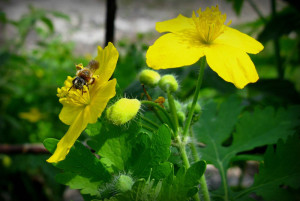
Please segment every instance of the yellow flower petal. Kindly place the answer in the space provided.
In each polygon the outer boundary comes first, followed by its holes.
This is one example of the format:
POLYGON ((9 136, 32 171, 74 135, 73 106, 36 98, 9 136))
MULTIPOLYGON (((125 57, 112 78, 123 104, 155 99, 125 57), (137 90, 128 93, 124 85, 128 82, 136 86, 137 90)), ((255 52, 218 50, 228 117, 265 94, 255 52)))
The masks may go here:
POLYGON ((190 18, 188 18, 180 14, 176 18, 169 20, 161 22, 157 22, 156 25, 156 30, 161 33, 164 32, 175 32, 182 31, 188 29, 195 29, 195 25, 192 19, 190 18))
POLYGON ((216 44, 220 44, 227 45, 237 48, 241 50, 249 53, 256 54, 261 51, 264 49, 262 48, 264 48, 262 44, 253 38, 235 29, 228 27, 226 27, 224 32, 212 43, 216 44))
POLYGON ((249 56, 244 52, 239 49, 230 46, 217 44, 211 44, 206 50, 205 52, 208 65, 221 77, 226 81, 231 82, 238 88, 242 89, 246 84, 256 82, 258 79, 258 75, 256 71, 255 67, 249 56))
POLYGON ((95 71, 94 75, 99 75, 100 80, 104 81, 108 81, 112 75, 115 69, 119 55, 118 51, 117 50, 112 43, 109 42, 107 46, 104 49, 104 51, 99 45, 98 48, 98 54, 95 60, 99 62, 99 69, 95 71))
POLYGON ((67 132, 57 145, 57 147, 54 153, 47 161, 47 162, 52 163, 56 163, 65 159, 66 156, 69 152, 71 148, 81 133, 86 127, 88 123, 87 121, 88 117, 88 115, 86 111, 81 111, 76 117, 75 119, 69 128, 67 132))
POLYGON ((200 42, 195 39, 196 32, 189 32, 188 34, 184 33, 180 34, 169 33, 162 36, 151 46, 149 48, 146 55, 146 61, 148 66, 152 68, 157 70, 159 69, 163 69, 179 67, 193 64, 199 60, 199 58, 203 56, 203 46, 200 42))
POLYGON ((71 125, 74 121, 78 115, 84 108, 84 106, 82 107, 76 107, 69 105, 64 105, 59 115, 59 119, 64 123, 67 125, 71 125))
POLYGON ((115 96, 116 92, 115 89, 116 83, 116 79, 112 79, 104 84, 104 85, 100 83, 100 84, 95 83, 95 85, 91 90, 90 92, 91 96, 91 104, 85 109, 89 110, 89 118, 88 123, 94 123, 96 122, 98 117, 100 117, 108 102, 111 98, 115 96), (92 92, 95 90, 97 93, 92 92))

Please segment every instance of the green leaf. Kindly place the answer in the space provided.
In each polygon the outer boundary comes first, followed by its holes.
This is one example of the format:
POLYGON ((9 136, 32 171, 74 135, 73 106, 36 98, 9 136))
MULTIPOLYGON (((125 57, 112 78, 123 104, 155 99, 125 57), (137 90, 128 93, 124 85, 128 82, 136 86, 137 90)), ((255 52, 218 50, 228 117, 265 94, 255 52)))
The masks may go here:
POLYGON ((97 123, 92 124, 88 124, 86 129, 85 130, 86 133, 90 136, 94 136, 99 134, 101 130, 102 125, 100 121, 95 122, 97 123))
MULTIPOLYGON (((81 142, 76 141, 74 145, 71 149, 65 160, 59 162, 53 165, 68 172, 74 173, 82 177, 84 177, 90 180, 91 182, 96 181, 109 181, 111 177, 111 176, 99 160, 92 154, 90 150, 80 143, 81 142)), ((44 146, 52 153, 54 153, 58 140, 50 138, 49 138, 44 141, 44 146)))
POLYGON ((89 178, 84 177, 80 176, 75 173, 67 172, 63 173, 61 173, 57 175, 56 176, 56 180, 57 182, 62 184, 67 185, 72 189, 81 189, 81 194, 89 194, 93 196, 100 196, 99 191, 99 187, 101 186, 102 182, 103 181, 91 181, 91 179, 89 178))
POLYGON ((132 152, 132 144, 134 144, 133 140, 140 129, 140 127, 138 124, 132 123, 129 128, 121 127, 113 125, 107 122, 103 122, 102 125, 98 124, 98 123, 93 126, 88 127, 87 133, 91 136, 91 140, 88 141, 88 145, 103 159, 100 160, 104 162, 108 166, 113 166, 113 168, 117 168, 119 170, 128 170, 128 164, 127 164, 132 152))
POLYGON ((166 162, 170 155, 171 138, 171 134, 169 129, 166 125, 162 125, 157 132, 152 134, 152 139, 146 134, 140 132, 142 142, 142 146, 136 146, 135 151, 134 149, 135 154, 133 156, 132 165, 134 170, 134 174, 144 178, 147 178, 149 174, 151 169, 152 169, 155 174, 158 174, 153 177, 160 177, 157 175, 162 174, 157 172, 161 171, 167 172, 170 166, 167 164, 163 167, 159 164, 166 162), (168 169, 163 170, 161 168, 167 168, 168 169), (154 169, 158 168, 158 170, 154 169))
POLYGON ((53 16, 64 19, 68 21, 70 21, 70 17, 67 15, 63 13, 56 11, 52 11, 50 12, 53 16))
POLYGON ((169 162, 164 162, 156 166, 153 169, 151 173, 151 178, 152 178, 158 181, 165 178, 170 174, 173 169, 173 164, 169 162))
POLYGON ((167 179, 163 180, 161 189, 159 197, 159 200, 167 200, 178 201, 187 200, 198 192, 198 187, 200 178, 201 178, 205 171, 206 167, 206 163, 203 161, 199 161, 195 163, 188 169, 187 170, 183 167, 180 168, 177 173, 175 177, 173 174, 173 170, 172 172, 167 179))
POLYGON ((238 153, 250 150, 257 147, 275 143, 279 139, 285 139, 294 133, 294 129, 299 122, 299 107, 291 107, 286 110, 284 109, 280 109, 276 112, 273 108, 269 107, 265 109, 257 109, 253 112, 246 112, 240 116, 243 107, 240 100, 231 96, 226 101, 222 103, 218 110, 216 103, 211 102, 204 106, 203 113, 199 122, 196 123, 194 128, 195 134, 199 142, 203 142, 206 146, 203 148, 199 149, 202 159, 214 165, 218 168, 223 179, 226 178, 226 171, 230 162, 238 153), (222 144, 232 137, 233 137, 232 144, 226 145, 226 146, 222 144))
POLYGON ((150 153, 152 163, 155 164, 157 164, 162 161, 166 161, 169 157, 171 152, 170 153, 171 139, 171 134, 169 129, 166 125, 162 125, 158 130, 156 134, 155 132, 152 137, 152 144, 150 153))
POLYGON ((299 150, 300 144, 299 137, 296 135, 288 138, 285 144, 283 140, 279 140, 275 151, 273 146, 269 146, 264 156, 264 163, 261 163, 259 170, 259 174, 255 176, 255 180, 253 185, 249 188, 241 192, 236 194, 235 199, 238 199, 244 196, 246 196, 250 193, 254 192, 258 195, 263 197, 266 200, 282 201, 289 200, 298 200, 293 195, 292 191, 286 186, 296 189, 300 189, 300 148, 299 150))
POLYGON ((51 33, 55 32, 54 31, 54 26, 52 22, 49 18, 45 17, 41 17, 41 21, 46 25, 51 33))

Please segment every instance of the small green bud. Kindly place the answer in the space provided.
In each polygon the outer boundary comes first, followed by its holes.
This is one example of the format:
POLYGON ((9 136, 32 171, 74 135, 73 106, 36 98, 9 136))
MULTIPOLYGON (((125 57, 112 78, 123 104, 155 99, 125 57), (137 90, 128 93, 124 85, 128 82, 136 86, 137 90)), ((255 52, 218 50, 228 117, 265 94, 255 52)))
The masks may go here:
POLYGON ((106 112, 107 119, 114 123, 116 125, 122 125, 133 119, 137 114, 141 106, 141 102, 140 101, 136 99, 131 99, 123 98, 119 100, 114 104, 107 109, 106 112))
POLYGON ((159 87, 166 92, 169 87, 170 92, 175 92, 178 88, 178 83, 173 75, 167 74, 169 75, 165 75, 160 79, 159 83, 159 87))
POLYGON ((147 85, 151 87, 155 87, 158 83, 161 77, 160 74, 155 71, 151 70, 143 70, 139 75, 139 81, 143 84, 147 85))
POLYGON ((185 121, 186 117, 184 113, 185 112, 179 111, 181 112, 177 112, 178 121, 180 125, 183 125, 184 121, 185 121))
POLYGON ((117 184, 116 182, 116 187, 119 191, 123 192, 123 193, 128 191, 131 190, 132 186, 134 183, 132 178, 126 175, 121 175, 118 179, 117 184))
MULTIPOLYGON (((200 105, 197 103, 196 103, 194 111, 194 114, 199 114, 200 113, 202 109, 200 105)), ((192 106, 192 102, 190 102, 187 106, 188 111, 190 111, 192 106)))
MULTIPOLYGON (((182 111, 182 107, 180 102, 176 100, 174 100, 176 110, 178 111, 182 111)), ((167 111, 170 111, 168 99, 164 102, 164 106, 165 105, 167 111)))

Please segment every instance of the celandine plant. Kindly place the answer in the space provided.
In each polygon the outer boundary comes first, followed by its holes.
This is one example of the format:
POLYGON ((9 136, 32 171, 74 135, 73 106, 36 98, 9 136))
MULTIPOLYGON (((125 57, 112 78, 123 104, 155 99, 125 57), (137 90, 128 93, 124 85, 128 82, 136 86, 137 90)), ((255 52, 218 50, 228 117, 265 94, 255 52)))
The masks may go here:
POLYGON ((63 106, 59 118, 66 124, 71 126, 61 141, 50 139, 45 140, 44 145, 53 154, 47 161, 64 171, 56 176, 58 182, 80 190, 85 200, 118 200, 122 201, 141 200, 175 201, 192 200, 248 200, 253 194, 266 200, 292 200, 296 189, 300 187, 299 158, 300 154, 298 137, 294 133, 299 121, 299 106, 275 111, 271 108, 258 109, 251 113, 245 111, 240 99, 236 97, 230 97, 218 106, 213 100, 200 106, 198 99, 206 62, 221 77, 226 81, 231 82, 238 88, 242 88, 249 83, 258 81, 258 76, 253 63, 247 53, 257 54, 264 47, 254 39, 225 25, 226 15, 220 13, 218 6, 209 8, 204 11, 198 10, 198 18, 194 12, 191 19, 180 15, 174 19, 157 23, 156 29, 160 32, 171 32, 162 36, 148 49, 146 57, 148 66, 154 69, 163 69, 179 67, 193 64, 200 59, 200 71, 193 101, 189 103, 181 103, 174 98, 181 86, 172 74, 161 76, 153 70, 143 70, 138 77, 143 87, 145 100, 122 98, 120 92, 116 97, 116 79, 110 80, 118 59, 118 52, 111 43, 103 49, 98 47, 98 56, 85 67, 77 65, 77 76, 68 77, 63 88, 58 89, 58 97, 63 106), (263 161, 253 183, 250 187, 233 191, 228 185, 226 172, 232 161, 254 160, 263 161), (222 185, 216 190, 211 192, 204 176, 207 162, 213 165, 220 171, 222 185), (243 152, 266 145, 270 145, 264 155, 259 157, 243 152), (159 86, 161 96, 153 98, 146 89, 159 86), (88 137, 86 146, 76 140, 84 130, 88 137), (231 141, 228 146, 222 145, 229 140, 231 141), (205 147, 197 147, 199 141, 205 147), (272 146, 277 143, 276 152, 272 146), (284 166, 278 165, 283 162, 284 166))

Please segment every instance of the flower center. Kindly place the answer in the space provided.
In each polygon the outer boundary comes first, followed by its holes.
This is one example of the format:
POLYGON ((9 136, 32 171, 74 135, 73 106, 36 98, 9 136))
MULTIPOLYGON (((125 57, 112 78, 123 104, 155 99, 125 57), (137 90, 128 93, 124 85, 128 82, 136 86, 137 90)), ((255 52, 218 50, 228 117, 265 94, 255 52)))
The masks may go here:
POLYGON ((58 88, 57 91, 58 92, 57 96, 59 97, 59 101, 64 105, 68 105, 74 107, 78 107, 85 106, 89 104, 90 104, 90 98, 89 89, 84 85, 82 89, 77 89, 74 87, 72 82, 74 78, 68 76, 67 80, 65 80, 64 85, 62 88, 58 88))
MULTIPOLYGON (((220 35, 224 32, 225 26, 224 24, 226 20, 226 14, 222 15, 219 9, 217 4, 216 7, 206 8, 206 10, 202 12, 200 7, 200 9, 196 12, 200 15, 197 17, 194 11, 193 14, 192 18, 196 26, 198 34, 199 34, 201 40, 206 43, 209 43, 213 41, 220 35)), ((230 20, 230 22, 226 24, 228 25, 232 22, 230 20)))

